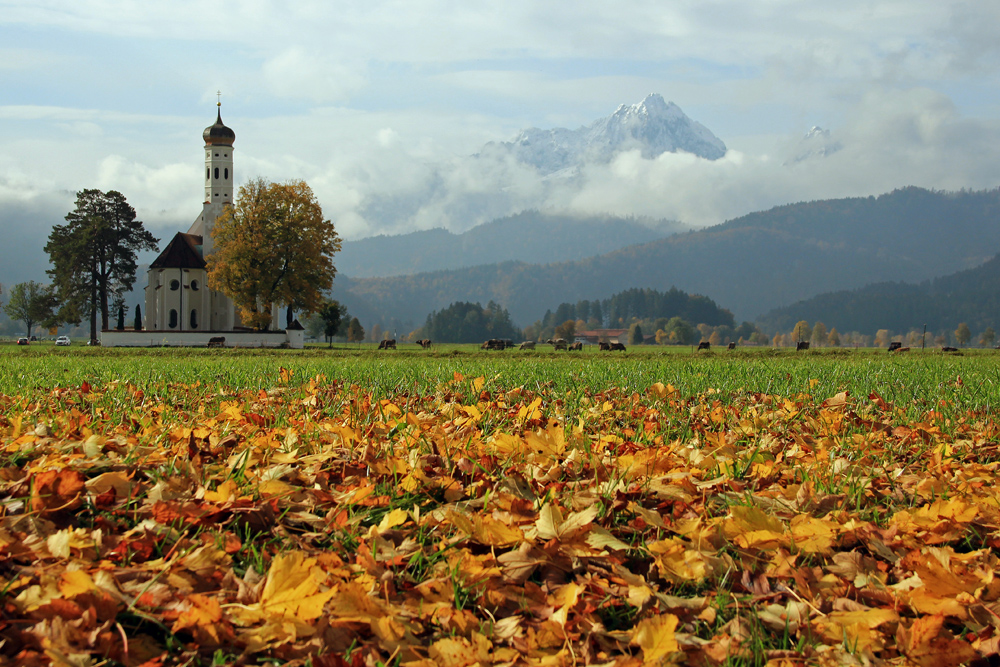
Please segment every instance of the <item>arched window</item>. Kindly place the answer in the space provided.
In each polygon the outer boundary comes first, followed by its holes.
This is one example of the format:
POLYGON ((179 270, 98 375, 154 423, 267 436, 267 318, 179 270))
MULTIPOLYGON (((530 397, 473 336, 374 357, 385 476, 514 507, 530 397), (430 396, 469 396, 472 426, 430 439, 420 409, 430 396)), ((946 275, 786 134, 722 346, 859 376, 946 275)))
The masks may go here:
POLYGON ((190 329, 197 329, 198 325, 197 310, 191 310, 190 317, 190 329))
POLYGON ((169 322, 168 327, 172 329, 177 327, 178 321, 178 313, 176 309, 171 309, 169 312, 169 322))
POLYGON ((217 166, 214 170, 214 178, 217 179, 219 178, 219 169, 217 166))
POLYGON ((224 179, 227 180, 228 180, 229 175, 229 171, 228 168, 225 168, 224 171, 224 179))
POLYGON ((180 282, 175 279, 170 281, 169 287, 171 291, 177 291, 180 287, 180 282))
POLYGON ((190 289, 193 291, 197 291, 200 289, 200 285, 198 281, 193 279, 190 283, 190 289))

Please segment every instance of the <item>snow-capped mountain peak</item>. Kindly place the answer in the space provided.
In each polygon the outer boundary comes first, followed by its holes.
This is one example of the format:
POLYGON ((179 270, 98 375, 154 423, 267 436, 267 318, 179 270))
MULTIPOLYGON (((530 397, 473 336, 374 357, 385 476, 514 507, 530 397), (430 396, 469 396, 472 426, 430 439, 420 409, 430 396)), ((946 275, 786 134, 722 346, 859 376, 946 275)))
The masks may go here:
POLYGON ((484 152, 502 151, 511 153, 518 161, 533 165, 546 175, 589 162, 608 162, 620 151, 639 150, 643 158, 652 159, 666 152, 687 152, 709 160, 721 158, 726 152, 726 145, 703 125, 692 120, 675 104, 654 93, 637 104, 619 106, 611 115, 576 130, 557 128, 546 130, 532 128, 521 131, 512 141, 486 145, 484 152))

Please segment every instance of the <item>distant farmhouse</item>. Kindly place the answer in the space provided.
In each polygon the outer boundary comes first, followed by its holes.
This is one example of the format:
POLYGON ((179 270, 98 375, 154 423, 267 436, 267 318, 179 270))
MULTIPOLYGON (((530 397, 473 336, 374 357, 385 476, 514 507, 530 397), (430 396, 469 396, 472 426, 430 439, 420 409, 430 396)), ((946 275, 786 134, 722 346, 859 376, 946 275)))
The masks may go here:
MULTIPOLYGON (((145 327, 138 331, 133 329, 104 331, 101 338, 102 346, 205 346, 212 345, 236 347, 303 347, 304 330, 295 322, 284 331, 257 332, 242 326, 239 310, 225 294, 209 288, 206 258, 213 252, 212 228, 234 199, 234 150, 235 132, 222 122, 220 102, 216 122, 204 130, 205 158, 204 202, 202 211, 186 233, 178 232, 148 268, 145 292, 145 327)), ((272 321, 278 322, 277 307, 272 307, 272 321)))

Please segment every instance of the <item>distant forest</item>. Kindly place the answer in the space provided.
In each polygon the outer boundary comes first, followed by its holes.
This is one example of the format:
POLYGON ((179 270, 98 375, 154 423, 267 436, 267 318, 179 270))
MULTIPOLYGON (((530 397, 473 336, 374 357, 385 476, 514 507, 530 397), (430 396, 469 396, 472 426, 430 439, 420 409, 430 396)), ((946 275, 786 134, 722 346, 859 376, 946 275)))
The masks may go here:
POLYGON ((988 328, 1000 329, 1000 254, 978 267, 916 284, 900 283, 876 283, 859 289, 826 293, 784 308, 776 309, 759 318, 757 322, 761 329, 769 333, 789 331, 800 321, 821 321, 828 327, 872 335, 881 329, 900 334, 921 329, 926 324, 929 332, 946 333, 954 331, 959 324, 964 323, 975 333, 984 331, 988 328))

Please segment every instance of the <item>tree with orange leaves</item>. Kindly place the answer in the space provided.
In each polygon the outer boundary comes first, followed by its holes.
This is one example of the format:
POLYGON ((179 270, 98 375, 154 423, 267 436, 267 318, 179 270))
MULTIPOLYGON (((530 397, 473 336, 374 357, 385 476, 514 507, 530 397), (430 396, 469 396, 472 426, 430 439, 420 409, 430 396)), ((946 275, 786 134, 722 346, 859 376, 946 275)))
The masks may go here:
POLYGON ((317 312, 324 303, 324 293, 330 289, 336 272, 332 257, 342 246, 332 222, 323 218, 322 209, 306 182, 271 183, 257 177, 242 186, 234 204, 218 219, 212 231, 215 250, 208 257, 210 285, 230 297, 240 310, 243 322, 258 329, 267 329, 271 322, 271 304, 278 304, 309 313, 317 312))

